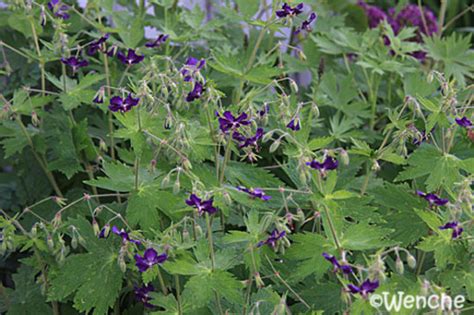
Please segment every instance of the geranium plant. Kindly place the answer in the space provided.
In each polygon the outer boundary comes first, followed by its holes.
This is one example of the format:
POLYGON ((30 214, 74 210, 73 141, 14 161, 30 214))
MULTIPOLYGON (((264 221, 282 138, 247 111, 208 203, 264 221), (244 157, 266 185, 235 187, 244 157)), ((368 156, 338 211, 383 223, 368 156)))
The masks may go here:
MULTIPOLYGON (((0 245, 2 256, 1 311, 13 314, 381 314, 370 298, 376 294, 403 292, 414 295, 446 294, 463 296, 466 315, 474 308, 472 180, 474 171, 473 85, 474 53, 471 48, 472 6, 462 1, 401 1, 397 4, 356 1, 203 1, 192 6, 173 0, 112 1, 12 0, 1 5, 0 14, 0 167, 0 245)), ((433 312, 428 306, 415 310, 404 304, 401 314, 433 312)), ((437 310, 446 310, 441 302, 437 310)))

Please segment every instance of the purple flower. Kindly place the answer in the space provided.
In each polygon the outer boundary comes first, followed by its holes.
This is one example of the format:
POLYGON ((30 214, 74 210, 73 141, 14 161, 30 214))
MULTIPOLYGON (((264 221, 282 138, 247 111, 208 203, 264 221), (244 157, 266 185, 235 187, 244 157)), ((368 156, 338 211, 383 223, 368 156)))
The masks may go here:
POLYGON ((196 194, 191 194, 189 198, 185 201, 187 205, 191 206, 197 209, 199 215, 202 215, 206 211, 209 215, 213 214, 217 212, 217 207, 216 209, 213 205, 213 198, 204 201, 200 198, 195 195, 196 194))
POLYGON ((193 90, 191 92, 190 91, 186 97, 186 101, 188 102, 192 102, 197 99, 198 99, 202 96, 203 90, 203 86, 200 82, 196 82, 195 81, 193 90))
POLYGON ((373 282, 368 279, 367 279, 359 286, 358 286, 351 284, 348 285, 348 291, 352 293, 353 294, 359 294, 363 296, 363 297, 367 297, 369 293, 373 293, 379 286, 379 284, 378 280, 373 281, 373 282))
POLYGON ((312 31, 311 24, 311 23, 317 19, 317 14, 314 12, 312 12, 307 19, 303 21, 301 25, 295 30, 295 34, 298 34, 303 30, 310 32, 312 31))
POLYGON ((119 51, 117 54, 118 59, 124 64, 128 65, 137 64, 144 60, 144 55, 137 55, 135 50, 131 49, 128 49, 126 56, 123 52, 119 51))
POLYGON ((301 129, 300 120, 298 116, 294 118, 287 124, 287 126, 286 127, 294 131, 297 131, 301 129))
POLYGON ((89 64, 87 60, 81 60, 73 56, 72 57, 66 58, 61 58, 61 62, 66 65, 72 67, 74 73, 75 72, 79 69, 79 68, 88 66, 88 64, 89 64))
POLYGON ((275 249, 277 241, 283 238, 286 234, 286 232, 284 231, 279 232, 277 229, 273 230, 270 236, 264 241, 260 241, 257 245, 257 247, 260 247, 266 244, 267 245, 275 249))
POLYGON ((421 191, 417 191, 417 195, 425 199, 425 200, 429 202, 430 206, 436 205, 437 206, 443 206, 447 204, 449 200, 447 199, 440 198, 440 197, 433 193, 425 193, 421 191))
POLYGON ((319 170, 324 175, 326 171, 331 170, 337 169, 338 165, 338 161, 330 156, 327 156, 323 162, 321 163, 315 160, 314 160, 305 164, 311 167, 311 168, 319 170))
POLYGON ((368 23, 370 28, 374 28, 378 26, 383 20, 387 19, 387 14, 381 9, 376 6, 369 5, 367 4, 363 1, 358 1, 358 5, 362 7, 364 10, 368 18, 368 23))
POLYGON ((264 191, 262 189, 258 188, 246 188, 241 186, 236 188, 239 190, 245 192, 250 195, 251 198, 257 198, 266 201, 270 200, 272 197, 268 195, 266 195, 264 191))
POLYGON ((123 229, 119 230, 116 226, 113 226, 111 230, 113 233, 121 237, 123 243, 130 242, 134 243, 135 244, 140 245, 141 243, 140 241, 131 239, 129 236, 129 234, 123 229))
POLYGON ((155 307, 154 305, 149 303, 151 299, 151 297, 149 293, 154 291, 155 290, 152 284, 147 284, 142 287, 134 286, 134 291, 136 300, 142 302, 144 306, 148 308, 152 308, 155 307))
POLYGON ((109 36, 109 34, 108 33, 103 36, 89 44, 87 51, 87 54, 90 56, 95 55, 99 50, 104 52, 104 48, 105 49, 103 44, 108 40, 109 36))
POLYGON ((157 37, 157 39, 153 41, 151 41, 146 43, 145 46, 149 48, 156 48, 162 46, 160 45, 166 42, 166 41, 169 37, 169 35, 161 34, 157 37))
POLYGON ((449 222, 444 225, 439 227, 440 230, 452 229, 452 239, 457 239, 462 234, 463 230, 463 229, 457 221, 451 221, 453 222, 449 222))
POLYGON ((135 258, 137 268, 138 268, 140 272, 144 272, 156 264, 160 264, 166 261, 168 257, 166 253, 163 253, 159 255, 158 254, 153 248, 147 248, 144 253, 143 256, 138 255, 140 254, 135 254, 134 258, 135 258))
POLYGON ((226 133, 230 130, 234 130, 238 129, 241 125, 249 125, 250 123, 250 119, 249 121, 248 116, 246 113, 242 113, 237 117, 236 117, 229 111, 225 111, 221 117, 216 111, 216 116, 220 117, 218 118, 219 122, 220 128, 222 132, 226 133))
POLYGON ((336 272, 339 270, 340 270, 345 274, 350 274, 353 272, 352 269, 349 265, 345 264, 341 264, 335 257, 327 253, 324 253, 321 255, 333 265, 334 269, 333 271, 336 272))
POLYGON ((269 113, 269 109, 270 109, 268 104, 265 104, 261 110, 259 112, 258 110, 258 115, 262 118, 269 113))
POLYGON ((282 6, 281 10, 277 10, 276 13, 276 14, 279 18, 283 18, 288 16, 293 17, 291 16, 295 16, 301 13, 304 5, 305 4, 301 3, 293 7, 292 7, 286 3, 285 2, 282 6))
POLYGON ((193 57, 189 57, 186 62, 185 64, 180 71, 183 77, 184 77, 184 81, 188 82, 192 80, 193 76, 197 73, 204 67, 206 63, 205 59, 202 59, 198 60, 198 59, 193 57))
POLYGON ((54 16, 55 16, 64 20, 69 19, 70 15, 68 14, 67 10, 69 10, 69 6, 62 3, 62 1, 58 0, 50 0, 47 5, 49 9, 53 12, 54 16))
POLYGON ((470 129, 473 125, 472 121, 470 120, 466 117, 461 117, 463 118, 455 118, 456 123, 460 126, 466 128, 470 129))
POLYGON ((130 111, 134 106, 138 105, 140 99, 138 98, 133 98, 130 92, 127 97, 123 99, 119 96, 115 96, 110 99, 110 102, 109 109, 114 112, 122 112, 122 113, 130 111))
POLYGON ((239 132, 235 131, 232 136, 234 140, 236 140, 240 142, 244 142, 239 145, 240 148, 251 147, 255 147, 258 151, 259 145, 258 147, 258 142, 263 136, 264 132, 262 128, 258 128, 255 135, 251 137, 247 138, 241 134, 239 132))

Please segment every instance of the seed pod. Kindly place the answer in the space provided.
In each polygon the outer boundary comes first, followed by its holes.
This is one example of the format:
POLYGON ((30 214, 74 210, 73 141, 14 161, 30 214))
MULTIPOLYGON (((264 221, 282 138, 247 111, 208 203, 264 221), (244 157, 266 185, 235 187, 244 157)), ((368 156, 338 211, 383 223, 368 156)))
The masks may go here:
POLYGON ((416 260, 414 256, 410 254, 407 254, 407 263, 410 268, 413 269, 415 268, 417 264, 416 260))
POLYGON ((401 259, 399 258, 401 257, 397 257, 395 264, 396 269, 398 273, 402 275, 404 272, 404 265, 401 259))
POLYGON ((93 230, 93 231, 96 236, 98 236, 100 232, 100 228, 95 218, 94 217, 92 222, 93 230))

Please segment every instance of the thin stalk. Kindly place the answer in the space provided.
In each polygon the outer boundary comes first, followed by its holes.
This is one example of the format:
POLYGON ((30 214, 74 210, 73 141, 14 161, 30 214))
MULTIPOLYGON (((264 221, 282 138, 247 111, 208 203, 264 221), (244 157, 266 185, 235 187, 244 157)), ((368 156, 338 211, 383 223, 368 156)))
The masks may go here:
POLYGON ((440 9, 439 20, 438 24, 439 28, 438 32, 439 36, 441 36, 443 31, 445 19, 447 8, 448 0, 441 0, 441 5, 440 9))
MULTIPOLYGON (((207 232, 209 247, 211 262, 211 266, 212 270, 214 272, 216 263, 215 264, 215 260, 214 245, 213 244, 212 229, 209 215, 206 211, 205 217, 206 215, 206 220, 207 232)), ((222 305, 221 305, 219 293, 215 291, 215 296, 216 300, 219 310, 220 315, 224 314, 222 309, 222 305)))
POLYGON ((342 252, 342 248, 338 239, 337 234, 330 215, 329 210, 327 206, 324 206, 324 210, 327 218, 329 227, 334 240, 336 246, 339 251, 342 252))
POLYGON ((44 97, 44 92, 46 88, 45 83, 45 78, 44 61, 42 60, 42 56, 39 44, 39 42, 38 38, 32 17, 30 17, 30 25, 31 27, 34 40, 35 46, 38 56, 40 62, 41 82, 41 90, 43 91, 43 95, 44 97))
POLYGON ((168 295, 168 290, 165 284, 163 277, 159 268, 158 269, 158 278, 162 292, 165 296, 168 295))
POLYGON ((175 275, 175 281, 176 291, 176 295, 178 310, 178 315, 179 315, 183 314, 182 309, 182 305, 180 292, 180 288, 179 275, 175 275))

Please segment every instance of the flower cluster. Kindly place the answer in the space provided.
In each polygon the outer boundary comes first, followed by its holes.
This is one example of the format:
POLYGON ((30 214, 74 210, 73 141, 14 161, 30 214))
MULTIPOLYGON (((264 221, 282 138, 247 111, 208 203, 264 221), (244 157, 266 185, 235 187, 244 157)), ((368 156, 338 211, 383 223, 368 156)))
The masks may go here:
POLYGON ((217 207, 216 209, 213 205, 213 198, 208 199, 203 201, 201 198, 197 197, 197 195, 193 194, 191 194, 189 198, 185 201, 187 205, 188 205, 197 209, 198 213, 200 216, 204 213, 208 213, 209 215, 213 214, 217 212, 217 207))
POLYGON ((90 56, 94 55, 99 51, 103 52, 104 53, 106 52, 105 47, 105 43, 108 39, 110 35, 107 33, 98 39, 92 42, 88 45, 87 54, 90 56))

